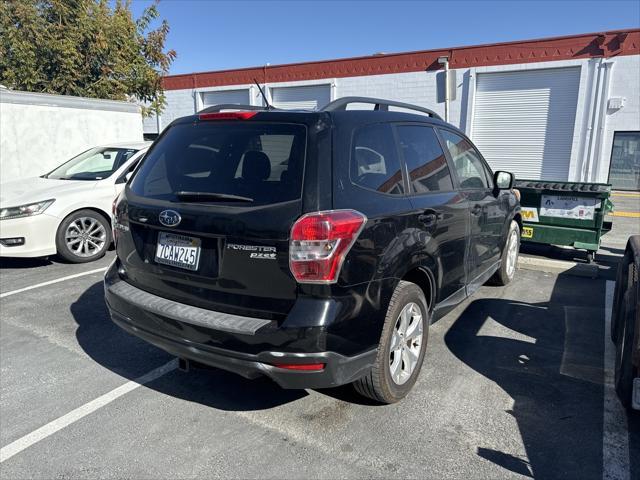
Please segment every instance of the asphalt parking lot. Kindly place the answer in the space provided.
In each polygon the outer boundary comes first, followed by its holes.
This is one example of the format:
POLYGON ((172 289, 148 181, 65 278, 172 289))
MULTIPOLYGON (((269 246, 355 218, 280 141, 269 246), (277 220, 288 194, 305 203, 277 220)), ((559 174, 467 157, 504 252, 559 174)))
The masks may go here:
POLYGON ((368 405, 346 388, 317 391, 284 391, 266 379, 250 381, 218 370, 178 371, 171 356, 119 330, 109 319, 102 298, 102 272, 114 255, 110 251, 106 258, 87 265, 71 265, 41 260, 0 260, 0 365, 1 369, 0 468, 1 478, 192 478, 196 477, 261 478, 415 477, 424 478, 640 478, 640 420, 625 418, 605 382, 610 380, 611 347, 605 327, 613 274, 609 268, 597 280, 521 269, 514 283, 505 288, 486 287, 431 327, 425 366, 413 392, 402 402, 389 406, 368 405))

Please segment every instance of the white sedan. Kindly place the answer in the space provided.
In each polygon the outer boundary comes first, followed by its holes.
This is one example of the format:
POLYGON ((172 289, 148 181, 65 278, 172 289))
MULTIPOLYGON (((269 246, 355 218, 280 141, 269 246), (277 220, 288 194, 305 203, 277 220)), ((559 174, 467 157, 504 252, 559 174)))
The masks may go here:
POLYGON ((113 201, 124 187, 128 173, 132 172, 152 142, 137 142, 116 144, 93 148, 71 159, 46 175, 18 180, 0 184, 0 257, 38 257, 56 254, 68 261, 77 263, 88 262, 103 256, 111 242, 110 216, 113 201))

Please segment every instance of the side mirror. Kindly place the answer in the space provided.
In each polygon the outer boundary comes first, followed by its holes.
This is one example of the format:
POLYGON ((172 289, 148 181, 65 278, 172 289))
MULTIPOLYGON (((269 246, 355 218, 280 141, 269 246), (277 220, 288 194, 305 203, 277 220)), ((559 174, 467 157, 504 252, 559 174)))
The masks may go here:
POLYGON ((498 190, 509 190, 513 188, 515 181, 515 177, 512 173, 504 171, 496 171, 494 174, 494 184, 498 190))

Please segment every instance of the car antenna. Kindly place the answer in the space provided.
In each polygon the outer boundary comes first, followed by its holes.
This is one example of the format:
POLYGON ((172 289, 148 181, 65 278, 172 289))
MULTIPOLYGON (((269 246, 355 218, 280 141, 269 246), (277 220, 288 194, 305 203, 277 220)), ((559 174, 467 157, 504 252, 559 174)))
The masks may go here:
POLYGON ((268 110, 274 109, 273 108, 273 107, 269 102, 263 90, 257 80, 254 77, 254 81, 259 90, 262 97, 268 110))

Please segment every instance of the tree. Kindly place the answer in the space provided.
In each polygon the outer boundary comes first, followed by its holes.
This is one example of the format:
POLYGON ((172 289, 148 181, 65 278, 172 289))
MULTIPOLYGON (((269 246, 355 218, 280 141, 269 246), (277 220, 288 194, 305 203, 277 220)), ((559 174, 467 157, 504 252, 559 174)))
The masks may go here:
POLYGON ((156 29, 150 29, 152 22, 158 17, 157 0, 136 20, 131 13, 129 0, 117 0, 113 6, 106 0, 1 0, 0 5, 0 83, 10 88, 20 90, 97 98, 137 101, 143 104, 143 114, 161 113, 165 103, 162 81, 176 55, 174 50, 165 51, 165 41, 170 27, 165 19, 156 29))

